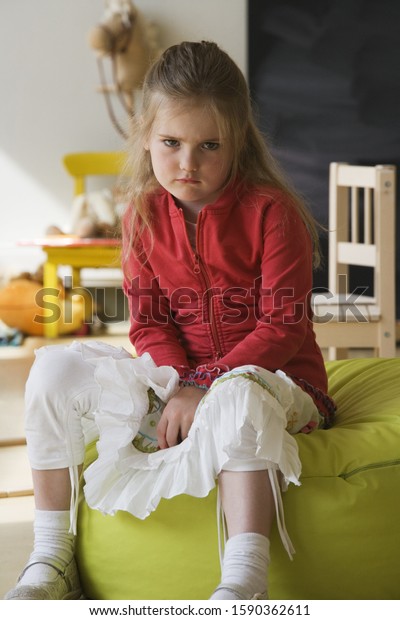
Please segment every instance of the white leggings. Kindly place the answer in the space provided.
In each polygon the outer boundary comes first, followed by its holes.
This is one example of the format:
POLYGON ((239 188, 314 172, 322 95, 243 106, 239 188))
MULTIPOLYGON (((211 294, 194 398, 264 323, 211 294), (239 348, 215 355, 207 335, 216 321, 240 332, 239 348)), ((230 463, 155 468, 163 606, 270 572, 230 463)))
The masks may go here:
POLYGON ((25 417, 25 425, 29 460, 33 469, 44 470, 65 468, 82 464, 84 458, 85 444, 96 438, 97 432, 93 414, 97 406, 99 395, 99 388, 94 378, 94 366, 82 358, 79 351, 50 345, 39 350, 27 381, 25 399, 26 408, 25 417))
MULTIPOLYGON (((98 432, 94 417, 99 402, 100 388, 94 377, 95 366, 90 361, 83 359, 81 351, 57 346, 42 347, 38 352, 27 382, 25 401, 26 405, 25 424, 29 461, 33 469, 44 470, 74 467, 83 463, 86 445, 97 438, 98 432)), ((265 469, 265 463, 253 458, 245 469, 265 469)), ((118 359, 131 357, 125 350, 116 348, 112 354, 118 359)), ((255 439, 254 431, 248 429, 246 435, 250 441, 255 439)), ((233 462, 231 469, 236 469, 233 462)))
MULTIPOLYGON (((29 458, 32 468, 42 470, 65 468, 82 464, 84 459, 85 445, 98 437, 98 430, 93 417, 99 403, 100 388, 94 377, 95 365, 89 355, 86 360, 79 347, 58 345, 42 347, 38 350, 26 385, 25 404, 25 426, 29 458)), ((303 411, 305 415, 299 426, 305 425, 311 417, 318 419, 318 414, 309 396, 293 385, 291 392, 295 409, 303 411)), ((102 344, 104 352, 114 359, 132 358, 125 349, 102 344)), ((244 469, 264 469, 266 464, 257 466, 257 459, 252 459, 252 465, 244 469)), ((255 438, 254 432, 247 431, 246 438, 250 441, 255 438)), ((300 428, 290 429, 291 433, 299 432, 300 428)), ((232 462, 230 469, 236 469, 232 462)))
MULTIPOLYGON (((319 414, 311 398, 282 373, 271 373, 261 369, 253 376, 251 367, 242 367, 227 374, 209 391, 191 429, 192 437, 185 440, 193 443, 194 457, 185 472, 193 470, 195 479, 201 458, 210 464, 210 478, 216 477, 221 470, 242 471, 269 470, 280 524, 279 511, 283 517, 276 473, 280 468, 287 480, 298 483, 296 444, 285 431, 285 427, 292 434, 298 432, 311 420, 317 423, 319 414), (256 402, 254 390, 263 392, 256 402), (227 459, 226 444, 228 436, 230 449, 227 459), (286 462, 290 473, 284 472, 286 462), (250 381, 246 372, 254 377, 250 381), (276 443, 277 436, 284 438, 276 443)), ((33 469, 42 470, 69 468, 72 485, 71 512, 71 527, 75 532, 78 487, 77 466, 83 463, 86 444, 99 436, 97 421, 104 411, 104 399, 117 403, 116 420, 125 407, 125 400, 122 391, 131 380, 132 357, 125 349, 97 343, 93 346, 75 343, 71 346, 55 345, 38 349, 26 387, 26 431, 29 461, 33 469), (96 370, 96 355, 107 360, 105 379, 110 393, 100 387, 96 370), (119 365, 126 374, 117 373, 115 384, 111 372, 119 365)), ((131 485, 133 498, 135 494, 133 487, 144 472, 127 470, 124 484, 131 485)), ((161 451, 149 459, 163 459, 167 451, 161 451)), ((188 483, 187 488, 177 490, 191 494, 192 486, 188 483)), ((135 514, 128 506, 117 506, 117 509, 126 509, 135 514)), ((102 457, 100 452, 99 469, 103 466, 102 457)), ((91 469, 97 476, 95 463, 91 469)), ((288 536, 283 528, 283 540, 288 536)), ((290 553, 290 541, 285 545, 290 553)), ((90 487, 90 475, 86 485, 90 487)), ((169 471, 167 463, 164 473, 169 471)))

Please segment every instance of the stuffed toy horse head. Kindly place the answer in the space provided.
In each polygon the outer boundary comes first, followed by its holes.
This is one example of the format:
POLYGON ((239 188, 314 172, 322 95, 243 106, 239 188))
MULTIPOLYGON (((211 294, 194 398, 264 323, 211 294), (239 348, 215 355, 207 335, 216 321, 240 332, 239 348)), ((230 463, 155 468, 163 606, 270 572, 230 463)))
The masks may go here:
POLYGON ((88 33, 89 46, 94 50, 100 60, 105 57, 109 57, 112 62, 114 87, 118 94, 122 96, 124 104, 128 113, 134 113, 134 91, 140 88, 146 71, 158 54, 157 34, 153 24, 148 23, 130 0, 107 0, 106 9, 102 21, 88 33))

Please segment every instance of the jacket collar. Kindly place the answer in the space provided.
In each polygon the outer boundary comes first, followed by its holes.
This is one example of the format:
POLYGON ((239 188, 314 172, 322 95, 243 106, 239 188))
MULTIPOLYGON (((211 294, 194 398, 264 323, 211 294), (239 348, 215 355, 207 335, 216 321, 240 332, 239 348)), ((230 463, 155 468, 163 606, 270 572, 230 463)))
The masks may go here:
MULTIPOLYGON (((201 210, 214 211, 230 210, 238 201, 243 194, 243 183, 239 182, 233 182, 224 190, 215 202, 204 206, 201 210)), ((163 189, 161 189, 159 194, 164 196, 168 203, 169 212, 171 216, 177 215, 179 208, 176 204, 174 198, 170 193, 163 189)))

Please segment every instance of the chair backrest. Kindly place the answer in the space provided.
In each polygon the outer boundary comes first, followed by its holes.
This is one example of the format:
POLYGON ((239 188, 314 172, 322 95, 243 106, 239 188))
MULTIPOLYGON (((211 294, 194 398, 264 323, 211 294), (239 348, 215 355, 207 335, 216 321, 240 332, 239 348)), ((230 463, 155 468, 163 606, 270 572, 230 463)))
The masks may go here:
POLYGON ((67 171, 74 179, 74 194, 77 195, 85 193, 86 187, 86 178, 92 176, 114 176, 119 177, 123 170, 126 159, 126 154, 122 151, 107 151, 105 152, 80 152, 67 154, 63 159, 63 163, 67 171))
POLYGON ((394 166, 359 166, 333 162, 330 166, 329 223, 330 234, 329 253, 329 289, 334 295, 348 292, 348 265, 359 265, 374 268, 374 301, 385 307, 385 312, 390 316, 395 314, 395 174, 396 170, 394 166))

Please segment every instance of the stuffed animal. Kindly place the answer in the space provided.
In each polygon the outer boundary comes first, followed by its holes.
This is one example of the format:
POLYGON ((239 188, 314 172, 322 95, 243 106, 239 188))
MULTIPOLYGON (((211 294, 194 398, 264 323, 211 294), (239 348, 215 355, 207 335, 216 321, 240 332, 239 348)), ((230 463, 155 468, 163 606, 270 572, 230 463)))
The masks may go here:
POLYGON ((71 222, 69 229, 64 231, 56 225, 49 226, 46 230, 46 235, 60 235, 67 234, 77 236, 81 238, 113 238, 121 236, 120 225, 120 217, 124 208, 122 203, 117 202, 117 198, 110 189, 109 188, 77 195, 73 200, 71 222))
MULTIPOLYGON (((131 0, 106 0, 106 8, 102 21, 88 33, 88 41, 90 46, 96 53, 99 63, 99 67, 102 83, 102 90, 107 98, 109 87, 105 83, 104 71, 101 62, 104 57, 110 57, 112 64, 112 71, 115 90, 121 97, 122 102, 129 115, 134 114, 134 92, 140 88, 147 69, 160 52, 157 42, 157 32, 154 24, 146 20, 139 10, 134 6, 131 0)), ((107 105, 113 121, 117 125, 115 116, 111 111, 108 98, 107 105)), ((116 127, 122 132, 120 125, 116 127)))

